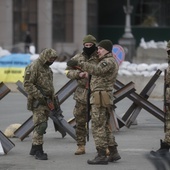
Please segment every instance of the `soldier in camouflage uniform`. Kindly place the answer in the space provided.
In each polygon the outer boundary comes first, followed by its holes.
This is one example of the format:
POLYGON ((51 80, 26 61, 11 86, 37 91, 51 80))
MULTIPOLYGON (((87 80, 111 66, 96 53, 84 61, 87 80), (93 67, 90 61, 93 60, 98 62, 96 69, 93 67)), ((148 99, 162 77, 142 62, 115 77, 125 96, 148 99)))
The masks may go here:
POLYGON ((166 107, 165 120, 165 136, 164 141, 162 140, 160 140, 160 148, 156 151, 151 151, 151 154, 154 155, 160 154, 164 154, 168 152, 169 152, 170 146, 170 39, 167 45, 168 62, 168 67, 166 71, 167 72, 165 80, 166 80, 165 85, 167 87, 163 87, 166 88, 165 95, 164 93, 166 100, 166 106, 163 107, 166 107))
POLYGON ((115 59, 112 54, 112 49, 113 43, 109 40, 102 40, 98 45, 98 53, 99 59, 98 63, 94 64, 92 63, 81 61, 79 62, 75 61, 71 61, 67 63, 68 65, 73 66, 77 65, 87 72, 92 75, 90 83, 91 95, 90 99, 91 109, 91 118, 92 132, 96 147, 98 154, 93 160, 87 160, 88 164, 108 164, 108 162, 112 162, 121 159, 121 158, 117 150, 117 143, 115 142, 115 138, 109 126, 110 113, 112 109, 113 101, 113 91, 114 83, 115 83, 118 72, 118 65, 115 59), (110 154, 108 158, 106 156, 106 150, 108 147, 110 154))
MULTIPOLYGON (((75 118, 76 124, 76 139, 78 148, 77 149, 75 153, 75 155, 78 155, 85 154, 86 136, 87 132, 86 130, 86 126, 87 118, 86 120, 87 114, 87 96, 88 86, 87 88, 88 82, 88 73, 80 69, 75 68, 71 67, 68 66, 65 71, 66 72, 66 76, 71 79, 76 79, 78 84, 78 86, 74 94, 74 99, 76 102, 73 113, 75 118)), ((82 52, 78 54, 75 55, 71 60, 79 61, 83 61, 93 63, 91 62, 96 62, 97 58, 97 54, 96 39, 94 36, 90 35, 86 35, 83 40, 83 45, 84 47, 82 52)))
POLYGON ((54 103, 55 107, 57 107, 55 103, 54 89, 53 82, 53 74, 51 68, 49 67, 57 58, 57 52, 53 49, 44 49, 40 54, 39 58, 34 61, 29 65, 27 66, 25 70, 24 81, 24 88, 28 95, 27 102, 27 109, 33 112, 33 119, 34 127, 32 141, 32 147, 30 151, 30 155, 34 155, 36 159, 43 160, 47 160, 48 158, 46 153, 44 153, 43 148, 43 135, 46 133, 49 110, 46 103, 46 98, 50 98, 54 103))

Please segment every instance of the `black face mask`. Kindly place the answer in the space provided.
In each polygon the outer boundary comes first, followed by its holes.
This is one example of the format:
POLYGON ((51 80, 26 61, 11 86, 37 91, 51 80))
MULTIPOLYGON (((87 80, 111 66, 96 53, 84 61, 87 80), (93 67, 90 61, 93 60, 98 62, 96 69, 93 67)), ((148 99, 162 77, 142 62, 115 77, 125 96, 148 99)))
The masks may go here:
POLYGON ((53 62, 46 61, 48 62, 44 63, 49 66, 53 64, 53 62))
POLYGON ((90 55, 98 48, 94 45, 96 44, 93 45, 89 48, 85 47, 84 46, 83 51, 88 57, 89 59, 90 57, 90 55))

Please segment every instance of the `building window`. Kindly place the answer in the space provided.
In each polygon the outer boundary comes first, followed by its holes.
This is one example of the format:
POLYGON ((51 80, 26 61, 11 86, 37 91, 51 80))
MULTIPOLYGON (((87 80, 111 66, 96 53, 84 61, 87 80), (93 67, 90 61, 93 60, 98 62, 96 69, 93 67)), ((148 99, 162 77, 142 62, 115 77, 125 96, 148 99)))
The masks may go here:
POLYGON ((29 31, 32 39, 35 46, 37 46, 37 0, 13 0, 13 44, 15 44, 19 43, 24 42, 26 31, 29 31))
POLYGON ((140 0, 138 4, 137 4, 135 16, 135 25, 148 26, 153 27, 170 26, 170 14, 169 10, 170 6, 170 1, 168 0, 156 0, 158 1, 152 0, 140 0))
POLYGON ((52 14, 53 26, 53 43, 62 42, 73 42, 73 0, 53 0, 52 14))
POLYGON ((93 36, 97 37, 97 30, 98 22, 97 24, 98 20, 98 16, 97 18, 98 10, 98 5, 97 0, 88 0, 87 11, 88 9, 87 16, 88 14, 87 26, 88 24, 87 28, 87 32, 90 34, 95 35, 93 36))

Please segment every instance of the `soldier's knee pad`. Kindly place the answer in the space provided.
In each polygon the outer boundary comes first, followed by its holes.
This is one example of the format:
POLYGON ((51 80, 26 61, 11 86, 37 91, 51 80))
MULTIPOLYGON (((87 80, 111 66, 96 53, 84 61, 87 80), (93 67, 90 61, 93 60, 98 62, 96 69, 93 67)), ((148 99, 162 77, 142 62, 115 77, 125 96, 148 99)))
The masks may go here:
POLYGON ((43 122, 41 123, 35 128, 36 132, 40 135, 42 135, 46 133, 47 125, 48 127, 47 122, 43 122))

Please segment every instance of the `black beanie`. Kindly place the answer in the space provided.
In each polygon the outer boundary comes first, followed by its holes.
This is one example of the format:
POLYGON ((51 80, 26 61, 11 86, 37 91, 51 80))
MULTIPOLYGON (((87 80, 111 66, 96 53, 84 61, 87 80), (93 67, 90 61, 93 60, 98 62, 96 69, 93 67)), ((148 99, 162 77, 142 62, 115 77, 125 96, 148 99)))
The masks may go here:
POLYGON ((112 41, 111 41, 107 39, 100 41, 98 45, 99 46, 105 49, 110 52, 112 52, 112 49, 113 45, 112 41))

